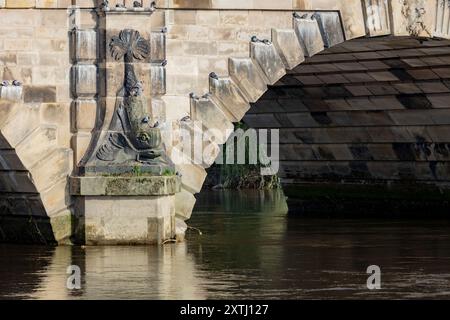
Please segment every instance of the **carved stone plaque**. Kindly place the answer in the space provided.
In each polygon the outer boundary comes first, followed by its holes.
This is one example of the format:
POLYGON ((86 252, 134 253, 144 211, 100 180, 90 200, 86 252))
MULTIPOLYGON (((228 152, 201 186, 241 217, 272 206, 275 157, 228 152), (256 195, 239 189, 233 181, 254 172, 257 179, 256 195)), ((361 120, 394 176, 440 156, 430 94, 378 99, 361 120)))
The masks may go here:
POLYGON ((113 116, 106 133, 97 141, 92 153, 84 167, 85 174, 119 174, 138 173, 162 175, 166 169, 172 171, 173 165, 166 156, 162 146, 162 141, 159 121, 149 113, 150 108, 143 94, 144 90, 151 90, 151 88, 144 88, 143 82, 138 78, 135 68, 139 63, 146 63, 151 53, 151 44, 150 40, 143 38, 137 30, 129 29, 124 29, 110 39, 108 46, 109 55, 124 67, 122 85, 117 92, 113 116))

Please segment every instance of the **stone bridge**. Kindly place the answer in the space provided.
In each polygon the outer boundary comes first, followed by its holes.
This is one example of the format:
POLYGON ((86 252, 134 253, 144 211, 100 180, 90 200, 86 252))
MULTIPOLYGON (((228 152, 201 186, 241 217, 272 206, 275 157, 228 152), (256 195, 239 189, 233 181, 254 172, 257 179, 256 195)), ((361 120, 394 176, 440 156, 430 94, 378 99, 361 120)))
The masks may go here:
POLYGON ((0 80, 4 82, 0 89, 0 240, 48 243, 146 243, 182 239, 195 202, 195 194, 201 190, 207 171, 218 155, 220 145, 226 142, 235 122, 242 120, 251 127, 280 129, 281 178, 289 195, 302 194, 303 198, 291 208, 312 213, 316 207, 304 199, 322 198, 333 211, 346 210, 360 195, 373 200, 368 207, 378 211, 388 204, 402 208, 404 197, 414 201, 427 194, 426 205, 446 204, 448 193, 445 188, 450 179, 449 161, 450 147, 450 41, 450 4, 448 0, 283 0, 276 1, 198 0, 124 1, 66 0, 0 0, 0 80), (151 118, 159 124, 165 152, 175 165, 176 176, 170 172, 149 178, 135 171, 136 176, 117 179, 116 174, 88 176, 99 168, 90 166, 93 157, 112 130, 119 88, 127 83, 127 64, 134 65, 151 118), (149 45, 149 52, 133 57, 144 62, 115 62, 108 49, 122 30, 136 30, 149 45), (208 152, 199 161, 193 157, 180 132, 201 133, 208 130, 207 140, 202 142, 208 152))

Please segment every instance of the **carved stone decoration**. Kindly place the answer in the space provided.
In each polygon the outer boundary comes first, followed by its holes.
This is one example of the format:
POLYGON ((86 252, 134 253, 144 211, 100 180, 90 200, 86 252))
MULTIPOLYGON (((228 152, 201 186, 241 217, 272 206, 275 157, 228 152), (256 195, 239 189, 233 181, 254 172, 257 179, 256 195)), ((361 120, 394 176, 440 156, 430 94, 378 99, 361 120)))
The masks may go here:
POLYGON ((159 175, 163 173, 165 169, 173 169, 173 165, 166 156, 162 146, 161 132, 158 127, 159 123, 154 121, 148 113, 147 102, 142 93, 144 89, 141 81, 137 78, 134 66, 138 61, 146 60, 150 54, 150 42, 142 37, 137 30, 125 29, 117 36, 112 37, 109 47, 111 55, 117 62, 123 59, 125 68, 123 85, 117 93, 114 113, 107 133, 103 141, 95 151, 94 155, 90 158, 85 166, 85 173, 129 173, 137 170, 141 173, 147 173, 159 175))
POLYGON ((426 9, 426 4, 424 0, 400 0, 402 6, 401 9, 401 13, 405 21, 406 25, 406 31, 411 35, 409 36, 418 37, 423 36, 430 37, 432 36, 430 31, 427 26, 424 19, 427 12, 426 9))

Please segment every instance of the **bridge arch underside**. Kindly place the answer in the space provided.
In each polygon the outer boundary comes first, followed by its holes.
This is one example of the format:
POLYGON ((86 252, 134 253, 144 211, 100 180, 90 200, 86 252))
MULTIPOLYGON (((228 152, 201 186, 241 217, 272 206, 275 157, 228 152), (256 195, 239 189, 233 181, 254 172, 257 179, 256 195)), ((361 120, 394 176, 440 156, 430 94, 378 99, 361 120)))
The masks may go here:
POLYGON ((280 172, 290 211, 306 214, 368 214, 385 215, 406 214, 443 214, 448 212, 450 194, 450 41, 437 39, 422 40, 409 37, 388 37, 354 39, 326 50, 311 58, 292 70, 265 93, 250 109, 242 121, 253 128, 280 129, 280 172))
POLYGON ((56 243, 51 224, 45 208, 42 202, 40 194, 36 188, 31 174, 22 163, 17 154, 15 149, 11 147, 6 138, 0 133, 0 242, 41 243, 45 244, 56 243))

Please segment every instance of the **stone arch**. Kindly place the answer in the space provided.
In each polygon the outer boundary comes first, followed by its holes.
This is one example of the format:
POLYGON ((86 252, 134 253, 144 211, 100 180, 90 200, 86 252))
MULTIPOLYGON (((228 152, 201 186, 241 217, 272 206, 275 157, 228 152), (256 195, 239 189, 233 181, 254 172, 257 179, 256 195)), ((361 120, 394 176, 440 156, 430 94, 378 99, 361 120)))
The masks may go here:
MULTIPOLYGON (((240 57, 228 59, 228 75, 218 75, 212 69, 209 75, 209 92, 201 97, 191 93, 191 120, 207 123, 200 130, 204 130, 210 127, 220 128, 223 132, 231 127, 233 122, 241 120, 250 108, 250 104, 255 103, 267 90, 267 86, 271 86, 281 79, 287 72, 301 64, 304 60, 345 41, 362 36, 371 37, 390 35, 411 35, 417 37, 433 37, 433 33, 442 38, 448 38, 447 34, 439 32, 442 26, 433 22, 433 30, 429 30, 423 18, 419 15, 414 18, 407 14, 415 11, 419 12, 423 4, 416 1, 408 1, 402 6, 393 8, 386 6, 385 11, 372 20, 370 8, 365 7, 363 1, 364 20, 356 21, 348 13, 338 11, 293 12, 293 29, 272 29, 272 40, 251 38, 249 56, 245 58, 240 57), (365 25, 366 31, 363 36, 352 32, 352 27, 355 23, 365 25), (401 24, 392 25, 392 20, 398 16, 402 16, 401 24)), ((199 192, 206 176, 206 169, 215 161, 212 155, 212 162, 199 165, 187 165, 179 166, 178 170, 189 178, 183 179, 183 191, 177 195, 177 215, 184 220, 188 219, 195 204, 194 194, 199 192), (188 171, 193 172, 192 167, 197 171, 196 178, 192 178, 188 171)), ((228 136, 215 137, 216 144, 225 142, 228 136)))
POLYGON ((72 150, 58 146, 57 123, 50 123, 44 120, 43 112, 51 112, 51 110, 42 110, 38 107, 24 103, 22 96, 22 86, 11 86, 1 87, 0 116, 0 216, 2 220, 0 228, 0 240, 4 242, 59 243, 70 243, 70 238, 73 232, 72 227, 72 217, 68 192, 68 177, 72 169, 72 150))

